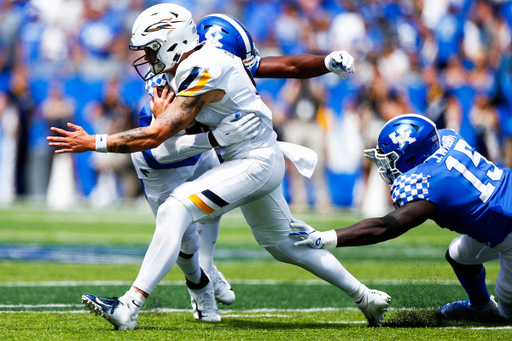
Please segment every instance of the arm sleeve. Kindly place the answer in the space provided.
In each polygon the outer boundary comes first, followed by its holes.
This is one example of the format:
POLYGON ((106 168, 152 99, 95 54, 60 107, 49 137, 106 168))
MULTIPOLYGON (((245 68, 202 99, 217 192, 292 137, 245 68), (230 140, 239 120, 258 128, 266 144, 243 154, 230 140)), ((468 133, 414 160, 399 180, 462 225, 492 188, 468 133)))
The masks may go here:
POLYGON ((212 149, 212 147, 208 139, 208 132, 199 134, 189 135, 173 136, 157 147, 151 150, 153 156, 159 163, 164 164, 181 161, 190 157, 212 149))

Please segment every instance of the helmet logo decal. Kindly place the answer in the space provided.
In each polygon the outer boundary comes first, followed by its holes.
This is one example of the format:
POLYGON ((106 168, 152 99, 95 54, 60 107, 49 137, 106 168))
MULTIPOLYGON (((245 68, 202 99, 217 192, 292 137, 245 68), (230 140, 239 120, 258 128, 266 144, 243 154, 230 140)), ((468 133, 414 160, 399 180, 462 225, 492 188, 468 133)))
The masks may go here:
POLYGON ((213 27, 210 27, 207 32, 206 31, 205 37, 208 42, 209 43, 213 44, 216 48, 222 48, 223 44, 219 41, 223 38, 223 35, 213 27))
POLYGON ((400 134, 397 136, 396 132, 392 132, 389 136, 389 137, 392 141, 394 144, 398 144, 400 148, 403 148, 408 141, 410 144, 416 141, 416 138, 410 136, 412 132, 409 128, 408 130, 404 130, 397 132, 400 134))
POLYGON ((177 23, 184 22, 183 20, 173 20, 173 18, 165 18, 167 19, 162 19, 162 20, 147 27, 144 31, 146 34, 142 34, 143 35, 147 35, 147 34, 165 29, 172 29, 176 28, 171 24, 177 23))

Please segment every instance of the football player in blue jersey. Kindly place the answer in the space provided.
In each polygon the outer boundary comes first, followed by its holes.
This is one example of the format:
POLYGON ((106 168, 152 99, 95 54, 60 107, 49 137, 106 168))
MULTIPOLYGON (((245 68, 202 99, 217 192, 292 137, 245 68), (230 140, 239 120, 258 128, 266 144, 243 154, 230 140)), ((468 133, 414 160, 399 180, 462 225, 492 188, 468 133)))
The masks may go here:
POLYGON ((369 218, 348 227, 319 233, 303 222, 295 220, 290 225, 300 231, 290 234, 294 236, 303 236, 304 240, 295 244, 302 245, 306 244, 314 248, 328 248, 374 244, 395 238, 430 219, 443 227, 462 234, 452 242, 445 255, 470 299, 447 304, 437 312, 440 317, 446 319, 471 318, 484 320, 502 318, 512 321, 512 195, 510 189, 512 170, 499 168, 480 154, 455 132, 449 129, 437 130, 435 124, 425 117, 413 114, 397 116, 385 124, 379 135, 377 148, 364 150, 364 155, 378 166, 379 173, 391 188, 392 200, 396 210, 380 218, 369 218), (498 305, 488 293, 485 283, 485 269, 483 262, 500 259, 500 269, 496 282, 495 293, 498 299, 498 305))
POLYGON ((294 56, 271 56, 262 58, 250 34, 243 24, 236 19, 228 15, 215 13, 204 17, 197 22, 197 31, 200 41, 206 41, 241 58, 244 64, 254 77, 261 78, 293 78, 302 79, 316 77, 332 72, 346 80, 346 73, 355 73, 354 58, 348 53, 344 51, 335 51, 326 56, 306 54, 294 56))

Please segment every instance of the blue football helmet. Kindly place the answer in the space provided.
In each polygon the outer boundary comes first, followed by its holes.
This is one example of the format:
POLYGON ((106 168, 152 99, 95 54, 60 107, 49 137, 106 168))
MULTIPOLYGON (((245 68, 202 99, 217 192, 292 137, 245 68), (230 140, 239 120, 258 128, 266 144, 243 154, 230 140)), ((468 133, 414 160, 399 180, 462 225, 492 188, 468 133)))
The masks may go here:
POLYGON ((379 134, 378 143, 377 148, 369 149, 364 151, 364 156, 376 164, 380 175, 391 186, 395 179, 400 175, 410 170, 423 162, 440 148, 439 136, 437 132, 436 125, 430 120, 423 116, 415 114, 405 114, 392 119, 386 123, 379 134))
POLYGON ((203 18, 197 22, 197 31, 200 42, 207 41, 217 47, 227 51, 242 59, 247 69, 254 75, 259 67, 260 59, 259 51, 257 49, 250 34, 243 24, 231 16, 223 14, 211 14, 203 18))

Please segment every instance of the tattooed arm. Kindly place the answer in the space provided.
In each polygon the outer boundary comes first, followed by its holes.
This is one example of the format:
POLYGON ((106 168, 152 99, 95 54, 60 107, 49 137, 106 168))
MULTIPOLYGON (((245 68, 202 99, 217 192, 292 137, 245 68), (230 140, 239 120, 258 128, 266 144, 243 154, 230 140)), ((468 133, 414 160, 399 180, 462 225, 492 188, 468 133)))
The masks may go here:
MULTIPOLYGON (((198 114, 205 105, 217 102, 221 100, 226 93, 221 90, 212 90, 201 95, 192 97, 186 97, 178 96, 170 105, 150 126, 138 128, 107 136, 107 148, 108 152, 121 153, 128 153, 151 149, 156 147, 170 137, 187 127, 198 114)), ((87 151, 94 151, 96 144, 96 135, 90 135, 79 126, 68 122, 68 127, 74 131, 68 131, 54 127, 50 128, 63 136, 48 136, 49 146, 64 148, 55 151, 55 153, 65 153, 70 152, 79 153, 87 151)))

